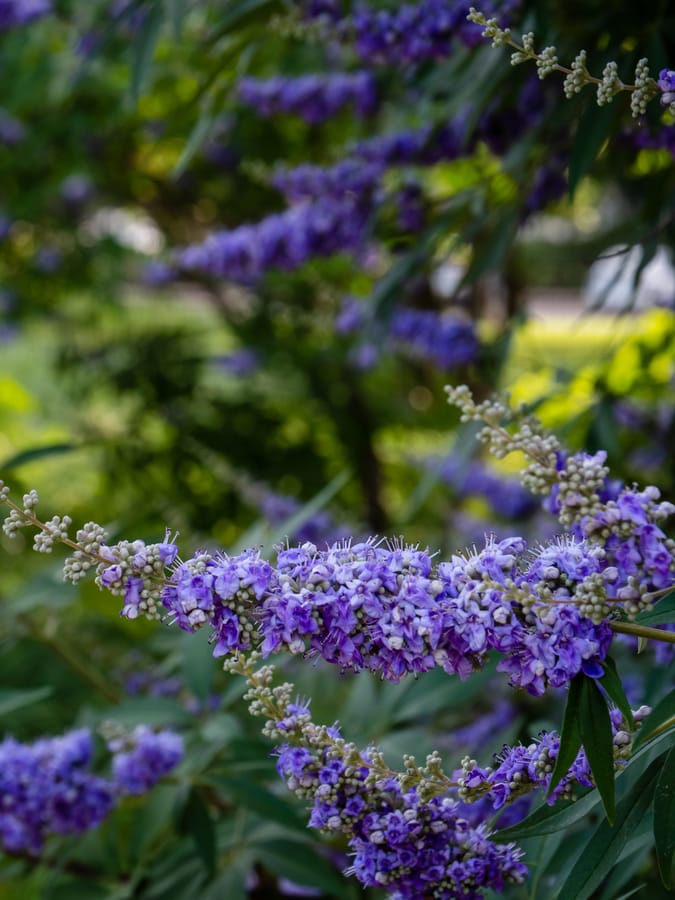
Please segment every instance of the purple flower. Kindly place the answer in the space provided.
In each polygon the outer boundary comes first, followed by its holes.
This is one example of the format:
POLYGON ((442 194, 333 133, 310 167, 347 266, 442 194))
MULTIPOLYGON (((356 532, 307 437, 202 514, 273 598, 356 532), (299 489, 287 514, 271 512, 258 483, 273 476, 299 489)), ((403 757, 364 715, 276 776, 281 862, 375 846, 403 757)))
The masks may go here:
POLYGON ((660 71, 657 83, 658 88, 662 91, 662 95, 660 99, 661 105, 667 107, 675 102, 675 70, 669 69, 664 69, 660 71))
POLYGON ((124 794, 138 795, 147 792, 162 778, 174 769, 182 759, 184 750, 183 741, 179 734, 169 731, 155 732, 146 726, 138 725, 130 734, 127 742, 131 747, 115 753, 112 764, 113 777, 116 790, 124 794))
MULTIPOLYGON (((22 141, 25 137, 26 132, 22 123, 4 109, 0 108, 0 141, 10 147, 14 146, 22 141)), ((0 17, 1 15, 1 0, 0 1, 0 17)))
POLYGON ((362 118, 372 114, 378 105, 374 78, 369 72, 354 73, 314 74, 292 78, 280 77, 261 79, 247 77, 240 80, 238 87, 238 96, 242 102, 254 106, 260 115, 269 116, 279 113, 289 113, 297 115, 310 124, 318 124, 333 116, 347 105, 353 105, 362 118))
POLYGON ((470 363, 476 358, 479 346, 474 323, 452 316, 442 316, 430 310, 400 309, 395 312, 390 325, 390 333, 395 342, 407 349, 416 358, 422 360, 430 360, 441 369, 448 369, 470 363))
POLYGON ((51 0, 0 0, 0 28, 8 28, 29 23, 50 13, 52 9, 51 4, 51 0))
POLYGON ((370 202, 363 203, 361 198, 346 197, 338 200, 327 197, 313 202, 306 202, 280 213, 272 214, 255 225, 244 225, 230 231, 217 232, 209 236, 202 244, 186 248, 178 253, 178 263, 185 269, 198 271, 216 278, 224 278, 244 284, 254 284, 269 270, 276 269, 291 271, 300 267, 312 258, 332 256, 337 253, 355 253, 362 249, 372 209, 370 202))
POLYGON ((490 842, 484 825, 473 826, 462 814, 464 806, 448 796, 421 801, 416 788, 403 792, 395 779, 386 778, 374 783, 367 781, 369 770, 366 766, 347 765, 344 759, 319 750, 314 751, 285 745, 278 749, 278 770, 291 789, 312 802, 309 826, 333 834, 345 834, 354 859, 346 874, 354 874, 363 885, 387 889, 393 897, 434 896, 447 899, 480 895, 490 887, 499 890, 508 882, 521 882, 528 871, 519 860, 521 853, 514 845, 500 845, 490 842))
POLYGON ((91 733, 83 729, 53 738, 44 738, 32 744, 23 744, 9 737, 0 743, 0 841, 6 852, 39 854, 48 835, 81 833, 98 825, 113 810, 114 794, 112 785, 89 771, 94 750, 91 733))

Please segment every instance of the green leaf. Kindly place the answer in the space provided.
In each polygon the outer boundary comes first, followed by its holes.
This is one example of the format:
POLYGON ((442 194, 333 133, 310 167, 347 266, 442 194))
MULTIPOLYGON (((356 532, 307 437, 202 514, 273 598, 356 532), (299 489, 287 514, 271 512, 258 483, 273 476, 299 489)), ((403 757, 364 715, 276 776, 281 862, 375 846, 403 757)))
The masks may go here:
POLYGON ((586 110, 579 120, 570 157, 568 173, 569 181, 569 194, 572 199, 580 182, 590 169, 610 133, 620 105, 614 101, 599 109, 593 97, 586 110))
MULTIPOLYGON (((192 716, 180 703, 169 698, 149 696, 129 699, 114 707, 114 720, 128 726, 134 726, 140 724, 155 726, 192 722, 192 716)), ((95 711, 94 716, 106 719, 111 718, 111 709, 95 711)))
POLYGON ((274 874, 287 878, 298 884, 316 887, 337 898, 344 896, 345 884, 335 869, 307 843, 279 839, 255 844, 257 858, 274 874))
POLYGON ((217 662, 214 658, 208 640, 209 636, 205 628, 198 634, 184 634, 180 636, 183 647, 182 672, 186 684, 199 700, 206 701, 213 685, 214 675, 217 668, 217 662))
POLYGON ((656 705, 650 714, 643 721, 633 744, 633 752, 658 731, 669 731, 675 727, 675 688, 656 705))
POLYGON ((240 0, 240 2, 231 2, 227 4, 228 11, 220 15, 218 21, 218 28, 212 39, 217 41, 240 24, 250 15, 266 6, 277 5, 273 0, 240 0))
MULTIPOLYGON (((653 851, 653 816, 650 809, 647 814, 637 828, 635 833, 629 836, 620 855, 608 877, 604 879, 598 900, 614 900, 636 878, 636 873, 643 872, 648 868, 653 868, 649 858, 653 851)), ((598 896, 599 891, 595 892, 594 899, 598 896)))
POLYGON ((307 827, 306 822, 301 818, 293 807, 284 799, 275 795, 270 791, 256 782, 238 774, 233 776, 216 777, 208 779, 220 790, 237 804, 257 814, 266 821, 274 821, 284 826, 300 832, 306 835, 307 827))
POLYGON ((662 882, 667 889, 672 889, 675 885, 675 874, 674 870, 675 858, 675 747, 666 754, 664 764, 656 785, 654 803, 654 843, 659 871, 662 882))
POLYGON ((670 624, 675 623, 675 591, 658 600, 651 611, 642 613, 635 619, 636 624, 641 624, 650 626, 654 626, 662 624, 670 624))
POLYGON ((584 681, 586 677, 580 673, 571 682, 561 730, 559 750, 546 796, 549 797, 562 779, 569 771, 576 758, 582 742, 580 727, 580 707, 584 681))
POLYGON ((473 283, 482 275, 498 267, 502 262, 513 242, 518 228, 518 223, 521 212, 518 208, 505 213, 487 239, 477 245, 477 249, 472 258, 469 266, 462 280, 462 285, 473 283))
POLYGON ((181 38, 183 25, 187 9, 188 4, 187 0, 164 0, 165 3, 167 16, 170 22, 174 39, 178 41, 181 38))
POLYGON ((200 791, 194 787, 191 787, 177 821, 177 825, 180 832, 191 836, 196 852, 209 873, 215 872, 216 852, 216 842, 215 827, 210 815, 208 807, 200 791))
MULTIPOLYGON (((285 537, 294 533, 312 516, 324 508, 327 503, 333 498, 349 480, 351 476, 350 470, 345 469, 334 478, 320 491, 294 514, 287 519, 276 528, 271 535, 267 534, 266 545, 273 546, 281 541, 285 537)), ((244 540, 248 540, 248 531, 239 541, 232 552, 240 552, 252 544, 248 543, 242 546, 244 540)))
POLYGON ((419 681, 410 680, 406 685, 384 685, 384 693, 398 694, 399 702, 392 698, 391 723, 397 725, 410 720, 418 721, 423 717, 436 715, 440 712, 461 704, 489 689, 488 684, 494 676, 495 668, 493 664, 476 673, 466 682, 449 679, 438 669, 438 675, 429 672, 429 677, 419 681))
POLYGON ((633 717, 631 707, 624 690, 614 661, 609 655, 603 663, 603 667, 605 674, 599 679, 599 683, 616 706, 621 712, 629 730, 633 730, 633 717))
POLYGON ((617 807, 615 823, 612 827, 606 819, 600 824, 581 853, 558 895, 558 900, 587 900, 612 869, 627 840, 638 826, 651 805, 658 776, 663 764, 663 758, 654 761, 629 792, 620 802, 617 807))
MULTIPOLYGON (((407 504, 399 519, 399 523, 406 523, 414 518, 428 497, 438 484, 440 479, 437 467, 431 467, 424 472, 417 485, 410 494, 407 504)), ((458 458, 468 467, 470 459, 476 451, 477 441, 477 436, 482 427, 478 422, 462 423, 455 431, 455 439, 453 443, 453 458, 458 458)))
POLYGON ((516 825, 494 831, 494 840, 504 841, 517 840, 551 833, 567 829, 594 809, 600 802, 599 793, 593 789, 589 789, 572 802, 560 801, 554 806, 543 805, 537 809, 516 825))
POLYGON ((252 867, 251 857, 247 854, 239 856, 233 860, 228 859, 224 870, 200 895, 199 900, 247 900, 249 893, 247 886, 252 867))
POLYGON ((70 452, 80 448, 72 443, 57 443, 23 451, 11 457, 0 465, 0 470, 5 472, 36 460, 51 456, 70 452))
POLYGON ((215 118, 207 108, 202 113, 195 124, 190 133, 179 157, 171 172, 172 178, 176 179, 180 177, 188 167, 194 156, 205 141, 215 122, 215 118))
POLYGON ((585 677, 582 683, 579 724, 583 746, 597 788, 600 794, 607 817, 610 824, 614 821, 615 811, 615 781, 613 743, 613 736, 609 711, 606 701, 594 679, 585 677))
POLYGON ((642 890, 646 885, 642 884, 636 887, 628 892, 623 894, 615 900, 628 900, 628 898, 635 896, 638 892, 642 890))
POLYGON ((154 54, 165 12, 161 3, 157 3, 150 10, 134 43, 131 62, 131 76, 129 93, 134 106, 137 104, 150 71, 154 54))
POLYGON ((43 700, 52 695, 54 689, 50 686, 44 686, 39 688, 33 689, 0 690, 0 716, 4 716, 14 712, 21 708, 43 700))

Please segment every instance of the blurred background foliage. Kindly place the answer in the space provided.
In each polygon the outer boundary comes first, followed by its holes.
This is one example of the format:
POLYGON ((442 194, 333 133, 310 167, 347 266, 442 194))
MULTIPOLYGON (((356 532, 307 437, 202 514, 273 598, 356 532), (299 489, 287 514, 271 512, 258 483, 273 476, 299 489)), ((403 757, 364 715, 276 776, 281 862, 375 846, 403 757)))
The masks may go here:
MULTIPOLYGON (((516 492, 517 461, 482 462, 474 435, 444 403, 443 384, 466 382, 481 396, 502 388, 537 411, 574 448, 607 449, 614 476, 673 488, 675 290, 658 309, 639 310, 640 277, 661 248, 669 256, 675 243, 672 123, 653 102, 642 122, 631 120, 625 97, 598 111, 591 90, 566 102, 556 75, 540 84, 526 66, 514 70, 502 50, 450 41, 452 52, 418 64, 372 64, 380 102, 374 114, 358 118, 349 107, 321 125, 289 115, 262 116, 238 98, 239 79, 367 69, 348 39, 335 42, 317 21, 302 20, 302 4, 254 0, 87 2, 62 0, 48 15, 0 34, 0 472, 16 493, 37 485, 46 511, 104 523, 112 537, 161 538, 165 528, 180 532, 185 554, 213 544, 231 551, 282 541, 396 534, 449 554, 489 533, 521 533, 540 541, 555 533, 554 522, 516 492), (461 124, 460 152, 433 164, 388 166, 358 251, 311 259, 294 271, 271 270, 249 285, 184 267, 175 251, 286 208, 271 179, 278 166, 331 165, 346 157, 353 142, 450 121, 461 124), (637 259, 627 290, 630 301, 622 317, 602 295, 589 298, 602 314, 585 318, 580 300, 591 263, 601 255, 636 246, 637 259), (432 314, 435 330, 451 319, 476 330, 476 353, 443 355, 426 332, 392 340, 392 324, 401 309, 432 314), (351 327, 338 326, 349 296, 359 311, 351 327), (414 201, 410 218, 400 198, 403 188, 414 201)), ((343 876, 344 848, 309 837, 302 811, 275 781, 270 749, 246 717, 240 686, 224 676, 201 640, 163 627, 126 622, 91 584, 76 590, 61 583, 58 560, 25 555, 21 540, 3 541, 1 726, 21 740, 107 720, 177 725, 188 738, 189 754, 174 782, 121 809, 96 834, 52 845, 41 862, 1 858, 1 898, 273 898, 278 896, 375 897, 343 876)), ((395 764, 403 752, 440 749, 458 762, 466 748, 452 735, 501 703, 512 704, 506 723, 480 739, 485 763, 501 744, 558 724, 556 703, 507 696, 489 673, 457 685, 438 673, 397 687, 288 661, 283 664, 323 721, 341 720, 348 738, 380 741, 395 764)), ((626 81, 639 56, 648 55, 653 72, 675 60, 675 15, 667 2, 643 5, 525 1, 505 9, 515 29, 535 29, 540 47, 555 42, 564 60, 586 47, 591 73, 617 58, 626 81)), ((668 669, 650 672, 625 647, 637 702, 654 701, 668 684, 668 669)), ((615 891, 643 884, 651 897, 660 897, 643 840, 615 891)), ((566 869, 578 844, 542 850, 549 874, 566 869)), ((512 897, 550 897, 545 876, 527 893, 513 887, 512 897)))

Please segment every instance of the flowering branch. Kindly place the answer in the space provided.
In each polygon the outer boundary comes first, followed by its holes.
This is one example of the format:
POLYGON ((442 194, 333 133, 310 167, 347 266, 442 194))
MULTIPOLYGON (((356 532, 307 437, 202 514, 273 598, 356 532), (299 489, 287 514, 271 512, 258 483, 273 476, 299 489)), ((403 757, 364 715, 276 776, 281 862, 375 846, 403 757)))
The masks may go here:
POLYGON ((560 72, 566 75, 563 89, 568 100, 588 85, 597 85, 597 103, 600 107, 610 102, 617 93, 631 92, 631 111, 634 118, 646 113, 647 104, 662 92, 661 103, 673 112, 675 108, 675 96, 671 93, 675 84, 675 74, 668 70, 662 70, 658 82, 650 77, 647 58, 640 59, 635 67, 635 84, 626 84, 619 79, 617 62, 611 61, 607 63, 600 78, 591 75, 586 66, 587 55, 585 50, 579 51, 570 68, 559 63, 555 46, 548 46, 539 52, 534 49, 535 34, 531 32, 522 35, 522 43, 516 42, 511 36, 511 29, 500 27, 497 18, 488 18, 480 11, 471 6, 467 19, 484 27, 483 36, 492 40, 493 47, 510 46, 516 51, 511 57, 512 66, 529 61, 535 61, 539 78, 542 79, 553 72, 560 72))

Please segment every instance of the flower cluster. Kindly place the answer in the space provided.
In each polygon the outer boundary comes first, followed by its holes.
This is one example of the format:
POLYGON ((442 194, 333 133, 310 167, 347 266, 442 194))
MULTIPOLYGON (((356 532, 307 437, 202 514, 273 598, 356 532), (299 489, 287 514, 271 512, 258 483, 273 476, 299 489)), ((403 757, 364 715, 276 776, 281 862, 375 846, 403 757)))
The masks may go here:
POLYGON ((376 190, 384 168, 379 161, 365 162, 355 157, 346 159, 329 168, 308 164, 304 164, 288 169, 279 169, 273 176, 272 183, 284 196, 289 203, 296 204, 308 201, 316 201, 328 197, 338 200, 351 196, 364 197, 376 190))
POLYGON ((238 97, 243 103, 253 106, 260 115, 268 117, 278 113, 294 114, 311 124, 318 124, 330 118, 347 105, 352 105, 359 116, 366 118, 376 110, 378 101, 375 81, 372 75, 366 72, 348 73, 316 74, 294 77, 276 77, 265 79, 247 77, 240 80, 238 86, 238 97))
MULTIPOLYGON (((467 755, 451 778, 444 772, 438 752, 428 755, 424 766, 418 766, 413 756, 404 756, 405 771, 396 773, 386 765, 380 748, 371 745, 364 751, 342 737, 338 725, 324 726, 313 723, 308 702, 293 699, 294 685, 286 683, 273 687, 274 666, 258 667, 259 653, 239 654, 225 665, 227 670, 247 677, 250 714, 266 718, 263 733, 277 743, 277 770, 292 792, 311 803, 309 825, 325 833, 346 835, 354 860, 346 874, 353 874, 366 886, 385 887, 400 900, 424 896, 443 898, 480 898, 488 887, 501 892, 507 883, 522 881, 528 871, 520 861, 522 853, 514 844, 495 844, 484 822, 506 807, 509 812, 498 820, 502 827, 517 822, 529 807, 534 790, 548 788, 560 749, 560 737, 553 732, 543 732, 530 745, 505 746, 495 758, 495 766, 483 768, 467 755)), ((631 754, 631 732, 652 710, 640 706, 628 724, 616 708, 609 711, 613 737, 615 769, 622 769, 631 754)), ((593 779, 587 759, 582 749, 546 802, 573 797, 577 786, 592 787, 593 779)))
MULTIPOLYGON (((344 15, 339 4, 329 0, 318 2, 305 2, 304 16, 306 20, 320 20, 331 27, 325 32, 328 37, 337 35, 338 39, 352 46, 363 63, 370 65, 412 66, 431 60, 440 60, 448 57, 459 44, 472 47, 480 42, 480 31, 466 20, 467 5, 463 0, 423 0, 416 4, 401 4, 392 9, 382 9, 360 3, 349 17, 344 15)), ((519 4, 514 2, 498 4, 501 15, 509 15, 519 4)))
POLYGON ((516 538, 498 542, 488 538, 484 549, 434 566, 428 553, 402 544, 386 546, 372 541, 359 544, 337 543, 321 552, 312 544, 280 550, 274 568, 253 550, 237 556, 199 554, 178 567, 161 597, 177 625, 189 631, 210 623, 216 643, 216 656, 259 645, 264 655, 282 651, 318 655, 344 669, 367 669, 393 681, 440 666, 448 673, 465 678, 482 665, 492 649, 504 656, 498 667, 509 674, 511 685, 520 685, 533 694, 543 694, 548 684, 564 685, 581 670, 598 676, 612 637, 606 621, 595 623, 581 614, 575 604, 587 599, 590 578, 596 576, 602 582, 600 551, 572 540, 526 553, 526 542, 516 538))
MULTIPOLYGON (((495 109, 487 110, 467 136, 466 114, 438 125, 387 134, 352 144, 344 160, 330 167, 305 164, 289 169, 280 168, 272 175, 272 182, 292 206, 286 211, 269 215, 259 222, 212 234, 202 243, 185 248, 177 253, 173 262, 180 268, 249 285, 255 283, 270 269, 294 271, 313 258, 324 258, 340 252, 354 254, 364 249, 375 213, 387 199, 387 192, 382 185, 382 175, 392 166, 431 165, 471 154, 479 142, 484 142, 494 153, 504 153, 540 113, 530 86, 526 86, 527 101, 520 104, 525 111, 506 114, 495 109)), ((418 191, 413 230, 421 228, 418 191)), ((393 202, 399 208, 406 198, 394 193, 393 202)), ((540 187, 533 202, 541 202, 545 197, 540 187)))
POLYGON ((51 0, 0 0, 0 28, 9 28, 20 25, 26 24, 44 16, 49 14, 52 10, 51 0))
POLYGON ((98 826, 113 810, 119 795, 145 793, 174 768, 183 756, 182 738, 171 732, 155 733, 143 728, 133 731, 129 739, 132 749, 112 755, 113 779, 107 779, 92 773, 93 737, 87 729, 76 730, 58 737, 41 739, 31 744, 22 743, 10 737, 0 742, 0 842, 6 853, 38 855, 50 834, 64 835, 81 833, 98 826))
POLYGON ((346 196, 338 200, 327 196, 313 202, 299 204, 281 213, 273 214, 254 225, 244 225, 230 231, 214 232, 201 244, 191 246, 178 252, 176 261, 183 268, 245 284, 255 284, 269 269, 295 270, 312 258, 330 256, 337 253, 356 253, 363 245, 372 208, 371 203, 363 201, 363 197, 346 196))
POLYGON ((611 60, 605 65, 601 78, 593 77, 586 67, 586 51, 581 49, 569 68, 560 64, 555 46, 548 46, 537 52, 534 47, 534 35, 531 31, 523 35, 520 43, 513 40, 510 29, 503 27, 495 17, 490 18, 483 12, 471 6, 467 19, 483 28, 482 37, 490 39, 494 47, 509 46, 515 50, 511 57, 512 66, 531 61, 535 61, 538 77, 543 79, 554 72, 565 73, 563 89, 566 97, 570 99, 587 85, 597 86, 596 101, 599 106, 609 103, 617 93, 631 92, 631 111, 634 118, 644 115, 648 103, 662 91, 661 104, 673 109, 675 77, 672 70, 661 70, 658 82, 650 77, 647 60, 641 58, 636 65, 634 84, 626 84, 619 78, 617 62, 611 60))
POLYGON ((368 326, 365 342, 361 342, 358 349, 374 346, 368 340, 371 334, 380 338, 377 342, 378 348, 369 363, 375 362, 382 348, 386 346, 402 351, 414 359, 426 363, 430 363, 442 370, 446 370, 474 362, 479 352, 480 346, 474 323, 456 314, 404 307, 395 310, 388 323, 371 323, 363 306, 354 297, 346 297, 335 321, 336 332, 343 335, 359 333, 363 339, 363 331, 368 326))
POLYGON ((337 725, 329 727, 313 724, 307 703, 292 700, 293 685, 287 683, 272 689, 273 666, 265 666, 254 671, 256 654, 231 661, 229 670, 248 676, 251 715, 266 717, 263 733, 280 743, 277 749, 279 773, 298 797, 312 802, 309 826, 328 834, 345 834, 354 858, 347 874, 354 874, 365 886, 386 887, 392 897, 406 898, 426 896, 448 899, 481 896, 488 887, 500 892, 508 882, 521 882, 528 872, 520 860, 522 853, 515 845, 494 844, 484 824, 473 825, 464 814, 466 806, 450 794, 448 780, 443 774, 437 754, 431 754, 424 769, 418 769, 412 757, 406 757, 407 774, 398 776, 384 764, 381 752, 373 746, 364 752, 342 738, 337 725), (434 783, 430 792, 426 790, 425 775, 434 783))
POLYGON ((479 350, 479 343, 474 323, 455 316, 441 316, 431 310, 421 310, 409 308, 397 310, 392 319, 390 326, 390 336, 396 345, 406 348, 413 357, 422 361, 430 361, 440 369, 445 370, 458 366, 466 365, 475 360, 479 350))
POLYGON ((286 745, 278 750, 278 770, 296 796, 313 801, 309 825, 327 834, 347 834, 353 859, 347 874, 353 874, 365 886, 384 887, 397 896, 406 898, 428 896, 448 899, 481 896, 486 889, 501 891, 507 883, 521 882, 527 873, 526 867, 519 861, 522 854, 513 844, 499 845, 490 840, 485 826, 472 827, 462 815, 458 801, 447 796, 422 800, 416 787, 404 792, 394 778, 372 784, 368 780, 369 770, 363 766, 354 766, 328 752, 314 753, 305 748, 286 745))
MULTIPOLYGON (((176 565, 177 547, 168 539, 156 545, 124 541, 113 547, 93 542, 99 585, 123 597, 122 615, 132 619, 142 613, 157 618, 159 600, 173 621, 187 631, 211 627, 217 657, 259 646, 265 656, 274 652, 309 653, 349 671, 367 669, 393 681, 437 667, 465 679, 494 653, 500 655, 498 670, 508 674, 510 683, 539 696, 550 686, 563 687, 580 672, 599 678, 613 636, 612 619, 618 613, 632 619, 675 583, 675 545, 656 524, 674 511, 672 505, 660 502, 656 488, 620 490, 604 494, 608 477, 603 454, 566 456, 533 419, 523 418, 514 432, 502 424, 509 414, 501 402, 474 403, 467 389, 449 390, 466 419, 479 418, 487 422, 483 435, 499 456, 518 448, 529 458, 524 480, 541 493, 555 491, 551 499, 569 532, 550 543, 530 548, 522 537, 487 538, 483 547, 435 564, 427 551, 401 543, 339 541, 321 551, 312 543, 279 549, 275 566, 253 549, 237 556, 204 552, 176 565)), ((32 493, 24 496, 24 510, 12 503, 3 487, 2 498, 11 510, 4 527, 9 533, 28 523, 64 542, 63 525, 41 524, 32 513, 38 498, 32 493)))
POLYGON ((109 741, 109 747, 114 753, 112 764, 113 783, 117 792, 122 794, 137 795, 145 793, 149 790, 162 778, 173 770, 183 757, 183 742, 181 736, 171 731, 157 732, 144 725, 138 725, 129 734, 109 741))

